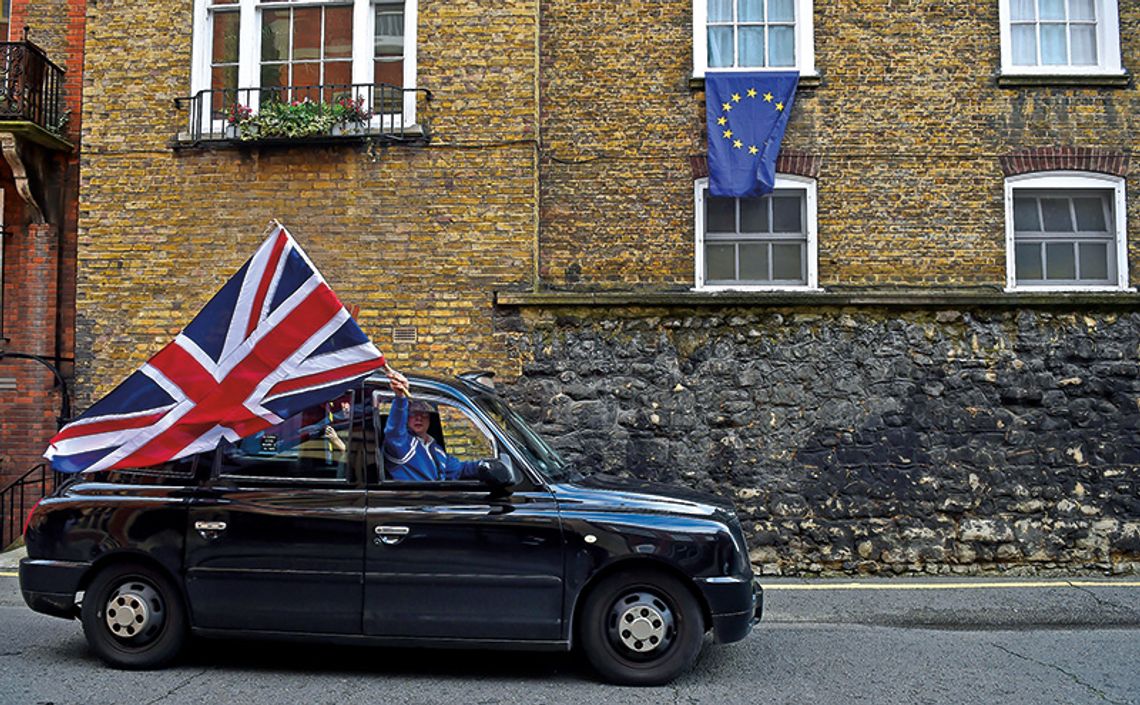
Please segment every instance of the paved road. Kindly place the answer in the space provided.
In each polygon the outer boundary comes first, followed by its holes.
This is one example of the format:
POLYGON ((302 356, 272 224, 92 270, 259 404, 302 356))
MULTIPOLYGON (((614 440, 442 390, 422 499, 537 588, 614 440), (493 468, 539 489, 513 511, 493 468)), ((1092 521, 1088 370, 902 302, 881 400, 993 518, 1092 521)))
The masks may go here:
POLYGON ((594 703, 647 705, 651 703, 876 703, 1140 703, 1140 580, 1027 583, 1023 581, 861 581, 857 583, 769 581, 765 623, 744 642, 728 646, 707 646, 696 668, 669 687, 650 689, 619 688, 598 683, 578 660, 567 655, 375 649, 245 642, 197 641, 178 665, 152 674, 105 669, 87 650, 79 624, 34 614, 23 605, 15 578, 0 576, 0 704, 130 703, 134 705, 224 703, 343 704, 444 703, 448 705, 493 705, 499 703, 594 703))

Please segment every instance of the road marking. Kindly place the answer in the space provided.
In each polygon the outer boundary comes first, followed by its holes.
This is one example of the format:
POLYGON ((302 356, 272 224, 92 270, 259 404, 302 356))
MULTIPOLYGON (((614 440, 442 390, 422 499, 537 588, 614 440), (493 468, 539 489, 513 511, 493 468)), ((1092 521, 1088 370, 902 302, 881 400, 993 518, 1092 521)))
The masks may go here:
POLYGON ((817 590, 821 591, 838 590, 927 590, 972 589, 1030 588, 1087 587, 1140 587, 1140 581, 1106 581, 1042 581, 951 583, 875 584, 860 583, 856 582, 825 584, 761 584, 765 591, 804 591, 817 590))
POLYGON ((16 572, 0 572, 0 577, 18 577, 18 573, 16 572))

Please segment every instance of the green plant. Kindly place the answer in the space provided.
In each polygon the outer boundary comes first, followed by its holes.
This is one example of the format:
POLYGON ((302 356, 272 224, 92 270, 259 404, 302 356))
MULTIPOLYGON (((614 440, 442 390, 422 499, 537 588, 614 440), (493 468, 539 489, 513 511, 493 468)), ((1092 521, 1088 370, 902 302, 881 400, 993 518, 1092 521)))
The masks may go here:
POLYGON ((279 137, 295 139, 330 133, 334 127, 351 123, 359 127, 371 118, 371 113, 365 110, 363 96, 356 99, 341 97, 332 103, 315 102, 307 98, 290 102, 274 101, 264 103, 258 113, 247 106, 235 105, 231 108, 228 123, 236 127, 238 136, 242 141, 279 137))

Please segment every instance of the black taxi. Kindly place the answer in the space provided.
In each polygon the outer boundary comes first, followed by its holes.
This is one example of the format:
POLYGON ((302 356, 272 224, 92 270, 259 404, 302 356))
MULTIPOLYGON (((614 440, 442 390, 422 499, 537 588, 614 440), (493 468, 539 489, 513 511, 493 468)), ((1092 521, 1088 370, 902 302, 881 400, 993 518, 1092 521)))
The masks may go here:
POLYGON ((474 480, 398 482, 387 473, 382 439, 393 395, 384 376, 374 376, 339 398, 306 410, 265 432, 164 466, 75 477, 40 502, 29 517, 25 538, 29 556, 20 563, 21 592, 32 610, 63 618, 79 618, 92 649, 113 667, 153 669, 172 660, 189 634, 208 637, 309 638, 334 642, 413 646, 566 650, 578 647, 604 679, 623 684, 651 685, 669 682, 695 662, 707 632, 719 643, 742 640, 761 616, 761 594, 753 576, 743 533, 730 501, 688 489, 598 474, 566 462, 475 373, 451 379, 411 376, 411 397, 432 403, 431 434, 449 454, 462 460, 492 459, 493 470, 474 480))

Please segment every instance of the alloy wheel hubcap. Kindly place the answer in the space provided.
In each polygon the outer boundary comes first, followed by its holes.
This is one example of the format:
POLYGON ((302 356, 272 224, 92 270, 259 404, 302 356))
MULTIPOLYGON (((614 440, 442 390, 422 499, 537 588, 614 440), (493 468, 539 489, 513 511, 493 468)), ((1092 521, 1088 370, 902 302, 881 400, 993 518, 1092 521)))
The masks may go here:
POLYGON ((107 627, 114 636, 126 640, 146 640, 154 636, 162 624, 164 613, 160 596, 154 588, 142 582, 132 581, 121 585, 113 591, 105 607, 104 614, 107 627))

